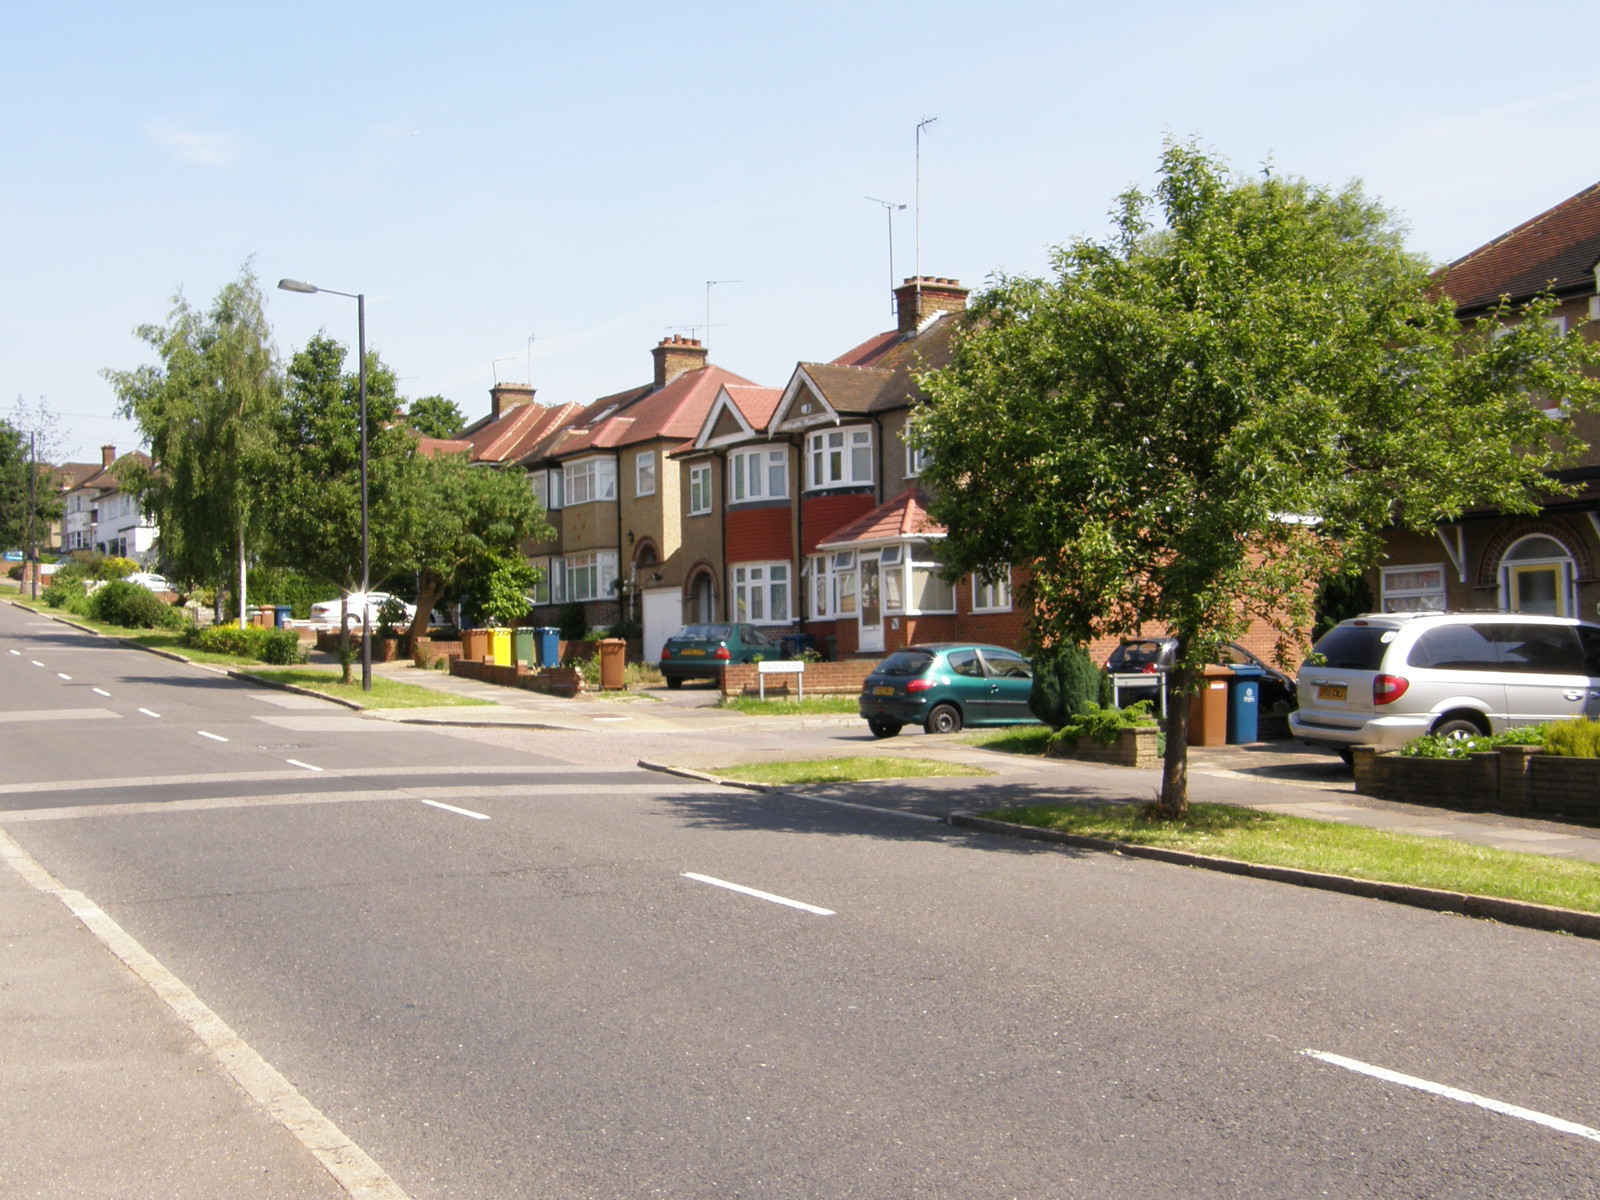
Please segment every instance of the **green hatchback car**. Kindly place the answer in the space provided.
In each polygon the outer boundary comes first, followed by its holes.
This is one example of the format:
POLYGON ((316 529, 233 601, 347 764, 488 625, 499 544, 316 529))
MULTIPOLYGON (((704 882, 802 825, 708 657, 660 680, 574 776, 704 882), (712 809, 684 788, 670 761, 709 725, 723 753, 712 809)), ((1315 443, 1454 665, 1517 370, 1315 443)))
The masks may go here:
POLYGON ((1032 664, 1018 653, 1001 647, 966 643, 933 643, 908 646, 881 660, 864 682, 857 707, 875 737, 894 737, 906 724, 919 724, 929 733, 954 733, 965 727, 1038 723, 1027 705, 1032 688, 1032 664))
POLYGON ((723 666, 732 663, 745 663, 782 657, 779 644, 771 640, 759 627, 740 623, 709 623, 686 626, 666 641, 661 652, 660 670, 669 688, 680 688, 685 679, 719 680, 723 666))

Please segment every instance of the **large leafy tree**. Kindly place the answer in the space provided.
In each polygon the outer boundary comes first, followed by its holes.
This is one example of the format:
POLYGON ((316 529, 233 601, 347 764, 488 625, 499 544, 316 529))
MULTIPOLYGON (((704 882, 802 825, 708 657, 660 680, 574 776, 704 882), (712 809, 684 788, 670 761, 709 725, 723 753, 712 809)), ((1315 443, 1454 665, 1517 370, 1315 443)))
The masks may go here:
POLYGON ((243 583, 247 558, 258 547, 263 527, 262 479, 270 477, 273 450, 268 430, 282 397, 282 375, 255 276, 247 263, 236 280, 222 287, 208 309, 196 310, 180 292, 165 325, 141 325, 135 334, 155 352, 159 362, 124 371, 102 371, 117 393, 123 415, 135 420, 150 449, 155 468, 146 471, 131 459, 118 466, 121 485, 138 494, 144 508, 160 526, 162 566, 179 580, 215 584, 219 608, 231 567, 237 569, 241 621, 245 602, 243 583))
POLYGON ((42 538, 50 522, 61 515, 61 502, 50 468, 34 467, 27 433, 0 417, 0 548, 12 549, 24 546, 30 533, 30 512, 33 518, 32 530, 36 539, 42 538), (30 469, 34 474, 34 485, 30 492, 29 481, 30 469))
MULTIPOLYGON (((416 455, 408 462, 398 494, 404 508, 397 523, 403 540, 394 549, 402 568, 414 571, 418 583, 417 612, 411 636, 424 631, 431 610, 465 578, 478 572, 483 564, 513 559, 520 563, 519 545, 523 540, 547 538, 553 534, 522 473, 471 466, 464 455, 416 455)), ((538 579, 537 570, 524 564, 530 588, 538 579)))
MULTIPOLYGON (((289 360, 284 400, 273 425, 278 466, 264 488, 271 501, 271 559, 347 594, 361 587, 360 496, 360 405, 358 372, 345 370, 346 347, 320 332, 289 360)), ((394 374, 373 351, 367 353, 367 403, 369 540, 372 580, 382 580, 403 564, 405 537, 401 479, 413 442, 399 426, 401 408, 394 374)))
POLYGON ((465 416, 456 404, 441 395, 432 395, 417 399, 409 404, 406 419, 411 428, 426 436, 442 439, 450 439, 466 425, 465 416))
MULTIPOLYGON (((977 300, 949 367, 924 379, 932 397, 912 435, 932 454, 933 513, 949 530, 944 554, 953 572, 992 572, 1008 562, 1030 567, 1033 637, 1043 645, 1132 632, 1158 622, 1181 641, 1175 693, 1193 691, 1195 667, 1256 617, 1275 623, 1286 647, 1305 636, 1316 581, 1369 565, 1393 524, 1424 530, 1475 505, 1527 512, 1557 488, 1549 474, 1582 449, 1572 421, 1549 421, 1528 397, 1578 410, 1596 399, 1594 344, 1555 332, 1536 303, 1502 337, 1464 334, 1421 260, 1405 251, 1397 221, 1356 186, 1333 191, 1290 178, 1237 179, 1193 144, 1168 143, 1153 200, 1134 190, 1120 197, 1109 241, 1078 240, 1054 253, 1054 278, 1001 277, 977 300)), ((1177 818, 1187 809, 1187 704, 1170 714, 1159 812, 1177 818)))

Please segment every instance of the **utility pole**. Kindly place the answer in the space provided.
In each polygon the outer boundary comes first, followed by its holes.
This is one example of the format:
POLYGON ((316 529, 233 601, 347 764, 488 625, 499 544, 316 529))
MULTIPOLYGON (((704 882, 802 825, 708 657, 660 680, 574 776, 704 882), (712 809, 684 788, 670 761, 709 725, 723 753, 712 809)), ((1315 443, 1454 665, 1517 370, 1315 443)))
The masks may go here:
POLYGON ((36 544, 35 520, 37 511, 36 492, 37 486, 36 433, 30 431, 29 442, 29 512, 28 535, 28 558, 31 569, 31 598, 36 601, 38 597, 38 580, 39 568, 36 544))

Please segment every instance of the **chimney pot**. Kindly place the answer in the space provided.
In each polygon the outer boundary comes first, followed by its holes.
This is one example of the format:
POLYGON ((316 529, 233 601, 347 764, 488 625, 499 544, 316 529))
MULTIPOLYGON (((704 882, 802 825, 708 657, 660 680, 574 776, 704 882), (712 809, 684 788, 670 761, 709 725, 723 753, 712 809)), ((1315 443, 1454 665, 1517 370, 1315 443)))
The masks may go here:
POLYGON ((941 313, 965 311, 968 292, 956 278, 925 276, 908 277, 902 285, 895 289, 899 333, 908 334, 920 329, 928 319, 941 313))
POLYGON ((655 365, 654 376, 654 386, 658 390, 685 373, 702 368, 707 364, 708 353, 700 339, 674 334, 662 339, 652 351, 655 365))
POLYGON ((116 454, 114 445, 102 445, 102 468, 109 468, 114 462, 116 458, 116 454))

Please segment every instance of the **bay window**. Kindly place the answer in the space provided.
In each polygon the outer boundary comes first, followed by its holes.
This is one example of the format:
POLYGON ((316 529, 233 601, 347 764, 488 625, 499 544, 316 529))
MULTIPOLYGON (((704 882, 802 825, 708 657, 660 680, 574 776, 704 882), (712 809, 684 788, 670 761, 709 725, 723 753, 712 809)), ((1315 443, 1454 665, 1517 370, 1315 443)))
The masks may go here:
POLYGON ((564 563, 564 584, 562 602, 581 602, 607 598, 615 593, 618 577, 618 555, 614 550, 566 556, 564 563))
POLYGON ((756 624, 772 624, 787 623, 791 620, 789 563, 780 562, 744 564, 730 568, 730 593, 735 621, 756 624))
POLYGON ((599 457, 566 464, 563 469, 564 501, 569 506, 596 501, 614 501, 616 497, 616 461, 608 457, 599 457))
POLYGON ((840 487, 869 486, 873 483, 872 454, 872 431, 869 427, 818 431, 808 434, 806 442, 806 486, 812 490, 840 487))
POLYGON ((728 457, 729 504, 757 500, 783 499, 788 496, 788 448, 764 449, 731 452, 728 457))

